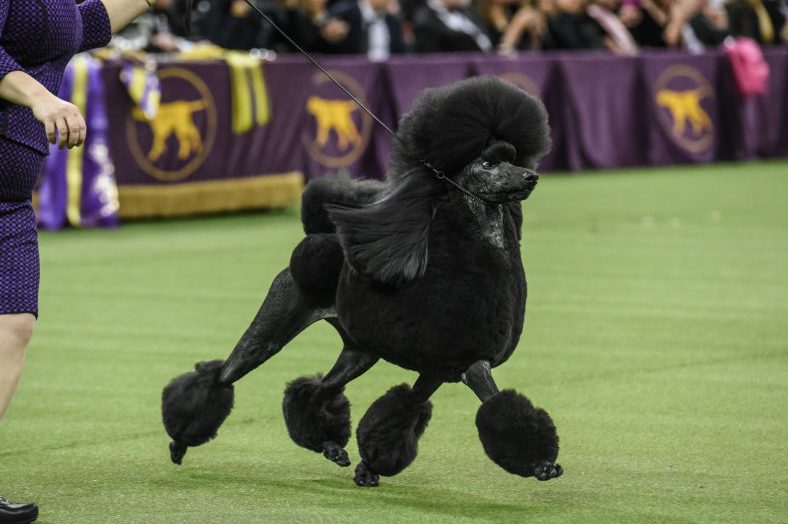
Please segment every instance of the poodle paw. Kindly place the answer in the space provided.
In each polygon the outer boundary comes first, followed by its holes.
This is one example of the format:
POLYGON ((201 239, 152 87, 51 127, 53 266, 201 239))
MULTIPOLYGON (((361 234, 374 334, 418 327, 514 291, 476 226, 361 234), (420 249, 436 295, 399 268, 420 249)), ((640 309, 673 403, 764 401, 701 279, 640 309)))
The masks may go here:
POLYGON ((563 473, 563 468, 559 464, 548 462, 544 462, 537 464, 534 468, 534 476, 541 481, 545 481, 560 477, 563 473))
POLYGON ((323 455, 329 460, 335 463, 341 467, 346 467, 351 464, 347 452, 338 444, 334 442, 323 442, 323 455))
POLYGON ((356 467, 354 480, 357 486, 362 487, 375 487, 379 485, 379 475, 370 470, 368 466, 363 461, 356 467))

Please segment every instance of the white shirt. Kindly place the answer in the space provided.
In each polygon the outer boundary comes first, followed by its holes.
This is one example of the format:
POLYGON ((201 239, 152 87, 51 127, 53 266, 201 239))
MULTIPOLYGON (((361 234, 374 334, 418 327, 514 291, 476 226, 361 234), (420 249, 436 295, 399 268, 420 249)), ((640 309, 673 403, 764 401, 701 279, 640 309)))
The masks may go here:
POLYGON ((367 56, 370 60, 377 61, 382 61, 387 59, 390 55, 390 32, 383 13, 377 13, 366 0, 359 0, 359 6, 364 24, 367 29, 367 36, 368 40, 367 51, 367 56))

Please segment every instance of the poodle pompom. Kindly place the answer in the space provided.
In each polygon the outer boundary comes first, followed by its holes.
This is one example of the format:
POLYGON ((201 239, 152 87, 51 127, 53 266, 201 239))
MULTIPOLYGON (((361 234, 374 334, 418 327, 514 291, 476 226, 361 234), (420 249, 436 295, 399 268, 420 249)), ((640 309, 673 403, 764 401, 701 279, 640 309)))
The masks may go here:
POLYGON ((319 375, 312 377, 300 377, 287 385, 283 402, 283 412, 289 435, 296 444, 316 452, 324 452, 324 443, 331 442, 343 447, 347 444, 351 433, 350 424, 350 404, 341 390, 331 389, 322 386, 319 375))
POLYGON ((174 442, 170 446, 172 462, 180 464, 188 447, 204 444, 216 436, 218 429, 233 409, 234 390, 232 385, 224 386, 219 385, 218 379, 223 360, 197 363, 194 371, 184 374, 172 380, 164 389, 162 395, 162 413, 165 429, 174 442))
POLYGON ((331 233, 335 231, 335 227, 325 208, 325 204, 331 204, 355 207, 365 204, 373 200, 383 187, 383 183, 376 180, 366 180, 352 179, 347 175, 340 175, 336 176, 324 176, 311 181, 307 184, 302 196, 301 217, 304 230, 307 235, 314 233, 331 233))
POLYGON ((477 413, 476 422, 481 442, 488 457, 508 472, 525 477, 538 475, 537 469, 556 460, 559 448, 556 429, 552 420, 546 411, 536 407, 524 396, 512 390, 504 390, 482 404, 477 413))
POLYGON ((361 458, 372 471, 383 476, 393 476, 403 470, 415 459, 418 449, 418 440, 424 431, 431 417, 432 406, 429 401, 424 402, 415 396, 408 385, 402 384, 391 389, 384 395, 373 403, 363 417, 357 429, 357 439, 361 458))
POLYGON ((332 294, 329 301, 333 303, 335 293, 339 280, 340 271, 344 262, 343 250, 338 238, 335 234, 321 233, 311 234, 304 238, 295 249, 292 254, 289 267, 294 281, 306 292, 322 295, 328 293, 332 294))
POLYGON ((458 173, 480 154, 491 141, 496 140, 507 142, 515 147, 516 153, 515 165, 532 169, 550 148, 550 137, 547 113, 541 101, 511 83, 492 76, 481 76, 463 80, 447 86, 428 90, 416 100, 408 113, 403 116, 397 134, 399 140, 394 141, 392 155, 394 171, 401 173, 425 160, 450 177, 458 173))

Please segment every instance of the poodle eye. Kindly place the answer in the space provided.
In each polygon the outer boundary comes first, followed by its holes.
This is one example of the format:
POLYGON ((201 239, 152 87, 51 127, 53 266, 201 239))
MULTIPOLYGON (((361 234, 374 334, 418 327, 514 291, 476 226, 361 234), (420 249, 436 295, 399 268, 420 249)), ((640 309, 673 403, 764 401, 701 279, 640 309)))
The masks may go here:
POLYGON ((481 163, 481 167, 485 169, 490 169, 493 167, 493 163, 492 163, 489 161, 484 161, 481 163))

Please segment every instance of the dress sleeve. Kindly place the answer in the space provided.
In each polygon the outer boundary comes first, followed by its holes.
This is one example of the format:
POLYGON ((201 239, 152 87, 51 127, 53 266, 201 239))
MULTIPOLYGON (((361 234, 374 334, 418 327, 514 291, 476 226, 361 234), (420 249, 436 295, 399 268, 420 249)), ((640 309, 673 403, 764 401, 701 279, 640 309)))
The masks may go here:
MULTIPOLYGON (((105 7, 101 0, 86 0, 77 6, 83 21, 83 38, 80 47, 80 51, 84 51, 105 46, 109 43, 112 35, 110 21, 105 7)), ((10 0, 0 0, 0 3, 7 2, 10 0)))
MULTIPOLYGON (((0 80, 13 71, 25 71, 6 51, 0 43, 0 80)), ((7 15, 9 10, 10 0, 0 0, 0 42, 2 41, 2 36, 4 33, 7 15)))

